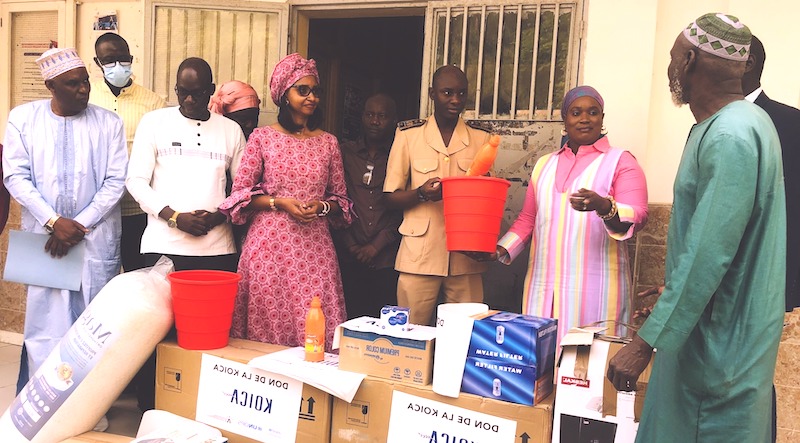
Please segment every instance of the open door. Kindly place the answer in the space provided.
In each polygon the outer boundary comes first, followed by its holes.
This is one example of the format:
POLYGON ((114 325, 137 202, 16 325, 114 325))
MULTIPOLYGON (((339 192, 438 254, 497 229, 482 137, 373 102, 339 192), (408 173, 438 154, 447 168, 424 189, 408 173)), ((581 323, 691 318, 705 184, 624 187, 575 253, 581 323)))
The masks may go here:
POLYGON ((234 4, 227 4, 221 1, 203 1, 164 0, 152 2, 147 10, 146 43, 149 47, 146 69, 152 89, 167 100, 170 105, 177 105, 177 98, 173 89, 178 66, 187 57, 201 57, 209 63, 212 69, 214 82, 218 85, 230 80, 239 80, 252 85, 261 99, 259 127, 277 120, 277 106, 271 101, 269 93, 269 81, 274 66, 286 53, 288 33, 288 17, 289 7, 287 1, 238 1, 234 4))
POLYGON ((290 29, 291 46, 298 52, 316 60, 325 94, 322 100, 323 128, 343 140, 354 139, 359 136, 362 101, 375 92, 387 93, 397 102, 398 116, 401 120, 419 117, 420 72, 422 68, 425 8, 418 5, 399 5, 395 2, 379 1, 346 4, 320 1, 312 4, 293 5, 290 29))
POLYGON ((309 21, 308 55, 317 61, 322 83, 327 89, 324 105, 325 128, 343 140, 354 140, 360 135, 363 101, 373 93, 382 92, 394 98, 397 104, 397 113, 399 120, 417 118, 419 109, 420 73, 422 62, 422 46, 424 18, 420 16, 396 16, 392 17, 368 17, 313 19, 309 21))

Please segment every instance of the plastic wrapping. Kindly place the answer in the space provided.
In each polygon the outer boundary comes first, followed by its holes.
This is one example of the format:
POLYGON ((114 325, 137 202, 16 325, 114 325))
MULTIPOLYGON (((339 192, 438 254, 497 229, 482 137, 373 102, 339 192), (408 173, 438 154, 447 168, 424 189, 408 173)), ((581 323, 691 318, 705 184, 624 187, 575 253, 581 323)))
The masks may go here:
POLYGON ((5 442, 33 442, 50 443, 64 440, 90 430, 96 425, 168 332, 173 322, 170 289, 166 276, 174 267, 171 261, 163 256, 154 267, 120 274, 107 283, 76 321, 0 419, 0 434, 5 442))

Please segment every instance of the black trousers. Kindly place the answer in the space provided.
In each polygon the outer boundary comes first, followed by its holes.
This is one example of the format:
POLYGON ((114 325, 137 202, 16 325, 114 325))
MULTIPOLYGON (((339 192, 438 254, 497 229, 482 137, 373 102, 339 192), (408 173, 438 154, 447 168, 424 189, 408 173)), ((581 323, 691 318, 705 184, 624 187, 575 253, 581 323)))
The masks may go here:
POLYGON ((144 255, 146 267, 153 266, 163 254, 168 257, 173 261, 175 271, 188 270, 196 270, 203 269, 236 272, 238 265, 238 255, 235 253, 223 255, 209 256, 186 256, 157 253, 148 253, 144 255))
POLYGON ((141 239, 147 224, 147 214, 140 214, 131 216, 122 216, 122 223, 121 250, 122 267, 125 272, 140 269, 145 267, 144 255, 140 253, 141 247, 141 239))
POLYGON ((341 260, 340 265, 348 319, 364 316, 379 317, 381 308, 386 305, 397 305, 397 282, 399 273, 392 268, 372 269, 356 261, 341 260))
POLYGON ((776 389, 773 383, 772 396, 772 442, 775 443, 777 439, 777 406, 776 389))
MULTIPOLYGON (((173 262, 176 271, 184 270, 207 269, 236 272, 238 264, 238 254, 232 254, 213 256, 183 256, 167 254, 148 253, 144 254, 145 266, 153 266, 163 254, 168 256, 173 262)), ((137 394, 138 406, 143 411, 154 409, 155 405, 156 361, 155 351, 135 376, 133 382, 137 394)), ((176 337, 174 326, 167 337, 176 337)))

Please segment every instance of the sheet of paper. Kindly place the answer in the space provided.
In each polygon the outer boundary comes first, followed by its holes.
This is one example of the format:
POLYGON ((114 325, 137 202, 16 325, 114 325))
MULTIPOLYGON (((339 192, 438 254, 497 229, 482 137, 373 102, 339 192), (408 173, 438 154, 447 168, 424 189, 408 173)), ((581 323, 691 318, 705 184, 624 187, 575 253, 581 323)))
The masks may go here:
POLYGON ((264 371, 236 362, 203 353, 202 357, 195 419, 200 422, 262 442, 283 443, 291 443, 295 442, 302 396, 302 383, 289 377, 264 371))
POLYGON ((9 243, 6 263, 3 278, 5 280, 31 285, 76 291, 80 289, 84 262, 85 248, 85 242, 81 242, 71 248, 65 257, 53 258, 44 248, 50 235, 11 230, 9 234, 9 243))
POLYGON ((324 362, 308 362, 304 360, 305 356, 303 347, 296 347, 258 357, 250 361, 249 365, 256 368, 290 377, 313 386, 350 403, 366 375, 347 371, 338 370, 338 355, 326 353, 324 362))
POLYGON ((474 320, 473 316, 486 313, 489 309, 488 305, 481 303, 444 303, 437 306, 436 339, 436 345, 434 351, 434 360, 432 390, 438 394, 453 398, 457 398, 460 394, 464 371, 464 366, 469 348, 474 320))
POLYGON ((416 396, 399 391, 393 391, 387 443, 410 443, 455 442, 467 441, 477 443, 512 443, 516 441, 516 421, 510 420, 416 396))
POLYGON ((594 339, 595 334, 600 333, 608 329, 605 327, 589 327, 579 328, 571 328, 568 332, 562 339, 560 345, 561 347, 581 345, 588 346, 592 344, 594 339))

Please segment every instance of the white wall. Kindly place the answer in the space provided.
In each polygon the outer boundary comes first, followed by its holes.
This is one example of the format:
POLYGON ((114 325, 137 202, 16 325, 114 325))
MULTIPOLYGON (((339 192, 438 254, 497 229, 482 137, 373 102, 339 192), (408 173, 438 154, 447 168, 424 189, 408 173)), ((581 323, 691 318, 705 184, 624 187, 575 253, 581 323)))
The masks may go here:
POLYGON ((800 27, 795 21, 800 14, 800 3, 795 0, 588 0, 586 45, 583 62, 583 83, 597 87, 606 102, 606 125, 609 130, 612 144, 628 149, 636 155, 647 176, 650 202, 672 202, 672 185, 688 131, 695 122, 688 107, 674 107, 669 93, 666 70, 669 63, 669 52, 679 32, 694 19, 707 12, 724 12, 737 16, 763 41, 768 55, 762 85, 772 98, 794 106, 800 105, 800 83, 797 78, 800 67, 795 46, 800 39, 800 27))
POLYGON ((643 166, 647 161, 647 131, 650 114, 649 103, 653 80, 652 67, 655 35, 653 29, 656 23, 656 2, 636 0, 588 0, 588 10, 586 14, 587 30, 583 44, 584 56, 581 62, 582 78, 579 83, 594 86, 603 97, 605 104, 605 114, 604 123, 608 131, 611 144, 631 151, 643 166))
POLYGON ((131 52, 134 57, 133 72, 141 78, 145 78, 144 71, 145 52, 144 43, 144 1, 138 0, 104 1, 91 0, 83 0, 77 7, 76 33, 77 49, 87 66, 92 77, 102 77, 102 71, 93 61, 94 53, 94 42, 105 31, 93 31, 92 26, 97 14, 112 11, 116 11, 118 15, 119 27, 118 33, 128 42, 131 52))
POLYGON ((732 14, 738 16, 764 44, 767 57, 764 72, 762 76, 762 84, 765 90, 772 99, 788 104, 795 107, 800 107, 800 54, 798 54, 798 43, 800 43, 800 3, 796 0, 730 0, 730 10, 732 14))

